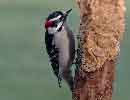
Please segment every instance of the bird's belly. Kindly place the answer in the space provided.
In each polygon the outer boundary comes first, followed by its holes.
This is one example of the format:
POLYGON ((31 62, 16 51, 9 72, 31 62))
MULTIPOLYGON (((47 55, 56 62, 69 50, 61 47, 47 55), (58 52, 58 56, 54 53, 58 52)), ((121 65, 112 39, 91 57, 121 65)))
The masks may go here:
POLYGON ((59 33, 58 35, 58 32, 55 36, 55 40, 54 40, 57 45, 56 46, 59 50, 59 60, 60 62, 59 63, 63 65, 69 64, 68 63, 70 58, 69 51, 70 53, 69 48, 69 41, 67 35, 68 34, 63 33, 59 33))

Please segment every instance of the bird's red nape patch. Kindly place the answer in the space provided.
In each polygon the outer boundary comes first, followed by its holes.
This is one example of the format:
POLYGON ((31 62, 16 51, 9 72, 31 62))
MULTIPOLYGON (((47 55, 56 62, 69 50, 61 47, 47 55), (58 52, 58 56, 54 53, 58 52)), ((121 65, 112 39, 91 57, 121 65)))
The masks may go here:
POLYGON ((53 24, 53 22, 51 21, 45 21, 44 26, 46 28, 47 28, 53 24))

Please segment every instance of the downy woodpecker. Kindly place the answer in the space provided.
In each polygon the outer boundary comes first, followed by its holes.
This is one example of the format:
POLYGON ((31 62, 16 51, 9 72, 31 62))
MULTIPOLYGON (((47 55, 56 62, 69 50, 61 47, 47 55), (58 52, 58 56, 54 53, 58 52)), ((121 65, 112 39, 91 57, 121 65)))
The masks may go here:
POLYGON ((61 86, 61 80, 64 79, 67 83, 72 91, 73 87, 73 80, 71 68, 73 62, 75 57, 75 41, 73 32, 68 27, 66 22, 68 14, 70 13, 72 9, 71 9, 65 12, 59 11, 55 11, 50 14, 47 18, 45 22, 45 30, 46 28, 45 37, 45 41, 47 52, 48 53, 52 68, 54 73, 58 79, 59 85, 60 88, 61 86))

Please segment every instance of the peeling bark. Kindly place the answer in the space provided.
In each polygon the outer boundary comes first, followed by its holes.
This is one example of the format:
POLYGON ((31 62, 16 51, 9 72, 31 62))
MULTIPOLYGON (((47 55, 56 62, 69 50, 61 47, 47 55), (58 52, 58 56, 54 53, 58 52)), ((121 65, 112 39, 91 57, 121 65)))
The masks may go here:
POLYGON ((81 66, 80 66, 78 71, 76 71, 74 82, 74 90, 72 94, 73 96, 73 100, 111 100, 112 98, 112 94, 113 90, 112 86, 114 78, 115 68, 115 63, 118 56, 120 50, 119 47, 120 41, 122 37, 124 30, 125 27, 124 22, 124 15, 125 9, 124 4, 124 0, 77 0, 77 3, 80 9, 80 20, 81 18, 80 25, 80 34, 81 38, 80 39, 80 43, 81 47, 79 48, 82 52, 81 53, 81 66))

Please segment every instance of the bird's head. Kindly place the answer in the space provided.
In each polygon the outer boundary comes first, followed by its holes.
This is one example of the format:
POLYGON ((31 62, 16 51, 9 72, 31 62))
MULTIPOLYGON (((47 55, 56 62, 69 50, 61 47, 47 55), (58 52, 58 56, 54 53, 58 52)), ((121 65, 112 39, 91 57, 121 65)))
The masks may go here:
POLYGON ((51 32, 49 33, 54 33, 62 29, 62 27, 66 21, 67 17, 71 11, 73 9, 71 9, 65 12, 59 11, 55 11, 50 14, 49 15, 46 19, 44 25, 45 29, 49 31, 51 32))

